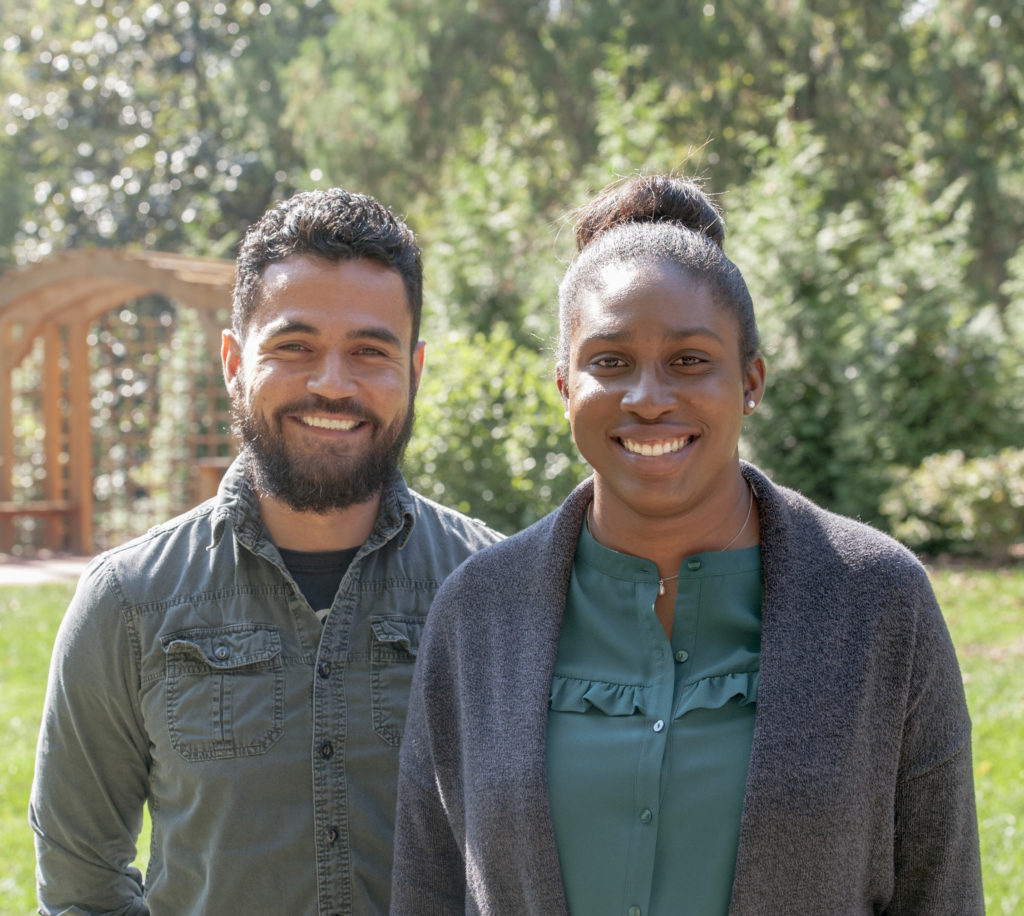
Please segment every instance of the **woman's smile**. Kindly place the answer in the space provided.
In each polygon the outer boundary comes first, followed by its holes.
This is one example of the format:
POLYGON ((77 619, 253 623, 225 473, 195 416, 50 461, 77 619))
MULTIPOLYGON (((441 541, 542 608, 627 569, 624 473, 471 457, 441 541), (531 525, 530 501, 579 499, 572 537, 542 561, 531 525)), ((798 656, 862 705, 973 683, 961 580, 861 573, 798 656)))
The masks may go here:
POLYGON ((618 440, 625 450, 633 454, 648 457, 659 457, 663 455, 676 453, 681 451, 696 439, 695 435, 661 440, 643 440, 621 437, 618 440))

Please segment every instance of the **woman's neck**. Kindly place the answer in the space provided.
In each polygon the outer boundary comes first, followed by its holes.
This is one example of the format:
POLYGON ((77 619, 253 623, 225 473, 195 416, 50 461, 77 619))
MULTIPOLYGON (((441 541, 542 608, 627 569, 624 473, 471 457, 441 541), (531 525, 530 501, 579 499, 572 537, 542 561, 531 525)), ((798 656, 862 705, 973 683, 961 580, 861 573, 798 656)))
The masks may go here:
POLYGON ((734 482, 692 508, 672 512, 668 506, 663 514, 637 512, 601 486, 601 480, 595 481, 595 498, 587 516, 591 533, 600 544, 620 552, 649 559, 657 565, 660 577, 675 576, 684 558, 695 554, 751 546, 759 542, 759 527, 757 507, 752 490, 738 471, 734 482))

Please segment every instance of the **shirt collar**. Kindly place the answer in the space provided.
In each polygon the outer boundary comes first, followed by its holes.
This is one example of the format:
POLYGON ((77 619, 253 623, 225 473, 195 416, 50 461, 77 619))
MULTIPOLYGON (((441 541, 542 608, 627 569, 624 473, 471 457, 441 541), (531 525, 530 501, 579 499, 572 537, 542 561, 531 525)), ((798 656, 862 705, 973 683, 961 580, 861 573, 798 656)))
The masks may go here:
MULTIPOLYGON (((216 548, 230 522, 239 541, 254 551, 265 536, 265 530, 260 516, 258 499, 253 485, 247 457, 243 453, 229 466, 219 485, 213 517, 213 528, 210 549, 216 548)), ((371 549, 381 545, 397 537, 399 550, 404 547, 412 533, 415 522, 414 501, 402 474, 398 469, 383 489, 376 523, 367 541, 371 549)))

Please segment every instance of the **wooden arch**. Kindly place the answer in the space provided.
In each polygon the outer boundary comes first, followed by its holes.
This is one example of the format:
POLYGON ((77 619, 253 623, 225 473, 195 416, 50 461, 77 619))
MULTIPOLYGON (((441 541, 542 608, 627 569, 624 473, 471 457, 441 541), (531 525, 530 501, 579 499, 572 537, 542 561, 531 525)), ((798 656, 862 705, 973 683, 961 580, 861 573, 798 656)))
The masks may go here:
POLYGON ((55 547, 65 525, 70 549, 88 554, 93 548, 93 483, 88 336, 90 323, 112 310, 143 296, 155 294, 196 310, 204 321, 215 322, 215 313, 229 305, 235 263, 226 260, 165 253, 111 249, 80 249, 63 252, 29 266, 12 269, 0 276, 0 553, 11 549, 15 518, 32 515, 48 519, 47 547, 55 547), (43 405, 45 493, 44 501, 27 502, 15 498, 13 479, 14 458, 13 371, 21 364, 41 336, 44 342, 42 400, 43 405), (68 437, 66 482, 61 467, 61 424, 64 418, 61 392, 67 390, 68 437))

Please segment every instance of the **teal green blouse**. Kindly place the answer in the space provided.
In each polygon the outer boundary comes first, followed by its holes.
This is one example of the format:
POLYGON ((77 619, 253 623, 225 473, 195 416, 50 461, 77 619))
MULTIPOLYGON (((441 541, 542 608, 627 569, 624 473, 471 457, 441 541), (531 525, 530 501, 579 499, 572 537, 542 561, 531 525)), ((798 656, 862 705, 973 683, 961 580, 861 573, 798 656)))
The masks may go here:
POLYGON ((568 905, 572 914, 637 916, 725 914, 728 910, 752 737, 759 668, 761 625, 760 547, 694 555, 681 564, 671 643, 653 611, 659 579, 653 562, 604 548, 583 528, 576 553, 553 680, 548 721, 547 766, 551 811, 568 905))

